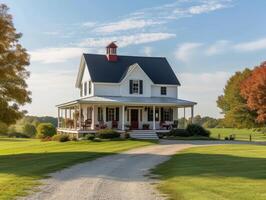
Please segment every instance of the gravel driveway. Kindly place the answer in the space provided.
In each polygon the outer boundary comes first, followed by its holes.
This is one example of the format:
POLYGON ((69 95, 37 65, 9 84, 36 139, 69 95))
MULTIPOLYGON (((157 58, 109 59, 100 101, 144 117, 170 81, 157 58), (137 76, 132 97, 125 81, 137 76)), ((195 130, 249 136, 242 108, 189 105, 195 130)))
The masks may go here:
POLYGON ((186 148, 198 145, 207 145, 220 144, 223 142, 205 141, 161 141, 160 144, 136 149, 119 154, 100 158, 93 161, 82 163, 52 174, 51 177, 42 181, 44 184, 40 187, 40 191, 22 199, 33 200, 39 199, 42 200, 46 199, 53 200, 134 200, 159 200, 164 199, 155 189, 152 183, 155 181, 150 179, 145 175, 149 173, 149 169, 153 168, 156 165, 165 161, 176 152, 186 148))

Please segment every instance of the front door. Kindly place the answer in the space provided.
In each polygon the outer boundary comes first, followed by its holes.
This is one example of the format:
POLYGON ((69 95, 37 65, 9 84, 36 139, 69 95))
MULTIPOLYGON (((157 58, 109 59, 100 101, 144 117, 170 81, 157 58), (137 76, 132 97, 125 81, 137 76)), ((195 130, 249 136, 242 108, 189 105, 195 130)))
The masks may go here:
POLYGON ((138 129, 139 125, 138 127, 138 110, 136 109, 131 109, 131 128, 134 129, 138 129))

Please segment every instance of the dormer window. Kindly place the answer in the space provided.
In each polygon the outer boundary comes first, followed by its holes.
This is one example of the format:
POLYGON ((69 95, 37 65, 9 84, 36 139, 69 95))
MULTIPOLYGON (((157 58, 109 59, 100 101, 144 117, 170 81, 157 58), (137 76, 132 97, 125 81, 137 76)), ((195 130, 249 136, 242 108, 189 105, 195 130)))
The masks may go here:
POLYGON ((143 94, 143 80, 130 80, 129 91, 130 94, 143 94))

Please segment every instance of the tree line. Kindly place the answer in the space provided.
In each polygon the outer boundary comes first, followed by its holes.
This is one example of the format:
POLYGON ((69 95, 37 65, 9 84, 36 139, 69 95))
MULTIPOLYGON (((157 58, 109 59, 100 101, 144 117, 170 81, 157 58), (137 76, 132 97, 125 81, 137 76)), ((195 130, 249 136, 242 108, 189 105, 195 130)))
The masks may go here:
POLYGON ((223 122, 225 126, 229 127, 238 128, 249 128, 266 127, 266 62, 264 62, 257 66, 252 69, 247 68, 242 71, 236 72, 227 82, 224 89, 224 93, 218 97, 217 106, 221 109, 224 116, 223 122))

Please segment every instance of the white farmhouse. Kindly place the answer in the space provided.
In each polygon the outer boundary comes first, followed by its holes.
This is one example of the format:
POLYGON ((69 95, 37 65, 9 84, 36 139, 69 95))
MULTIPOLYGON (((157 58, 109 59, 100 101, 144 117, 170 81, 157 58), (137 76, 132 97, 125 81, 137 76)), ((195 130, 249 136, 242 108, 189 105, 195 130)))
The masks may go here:
POLYGON ((100 129, 107 128, 113 128, 123 132, 127 130, 135 133, 137 132, 136 136, 146 133, 146 137, 155 133, 169 129, 178 125, 178 109, 183 108, 185 114, 185 108, 191 107, 191 120, 193 116, 193 107, 196 103, 178 98, 178 88, 180 84, 170 65, 164 57, 150 57, 128 56, 117 55, 117 45, 112 42, 106 48, 106 55, 90 54, 84 54, 82 55, 76 82, 76 86, 80 91, 80 98, 69 102, 58 105, 58 132, 72 134, 78 137, 87 133, 94 132, 100 129))

